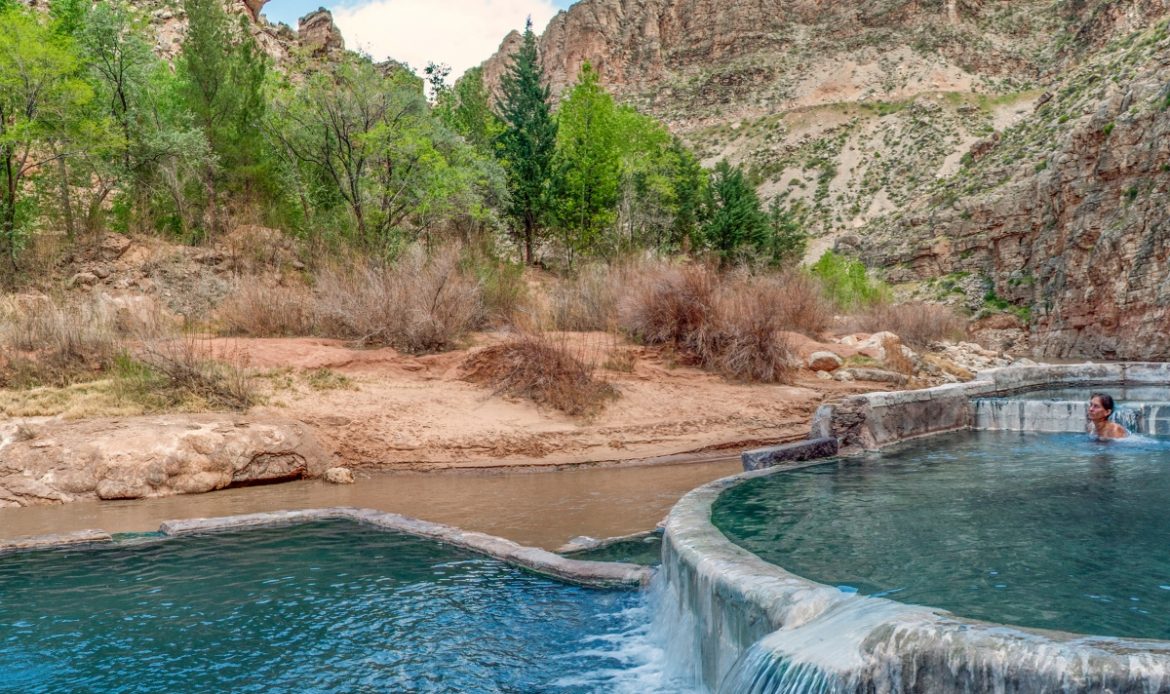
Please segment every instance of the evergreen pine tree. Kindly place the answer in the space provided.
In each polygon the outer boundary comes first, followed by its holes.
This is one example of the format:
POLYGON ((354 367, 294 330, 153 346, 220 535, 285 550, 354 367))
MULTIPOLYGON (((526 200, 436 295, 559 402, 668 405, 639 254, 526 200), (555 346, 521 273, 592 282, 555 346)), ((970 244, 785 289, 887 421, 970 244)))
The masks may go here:
POLYGON ((523 245, 525 262, 534 262, 534 248, 542 233, 544 219, 550 207, 550 183, 557 128, 549 104, 549 89, 542 84, 542 76, 532 24, 530 18, 526 25, 522 46, 513 59, 501 81, 502 98, 499 104, 500 116, 506 126, 500 137, 501 154, 507 172, 510 196, 508 211, 519 227, 518 234, 523 245))
POLYGON ((754 189, 748 182, 741 168, 732 166, 725 159, 716 164, 708 191, 707 208, 707 219, 703 229, 707 246, 718 253, 723 263, 732 263, 746 250, 758 251, 763 249, 770 235, 769 220, 761 208, 760 200, 754 189))
POLYGON ((788 266, 797 264, 802 258, 805 252, 807 244, 807 236, 796 217, 791 210, 784 206, 779 196, 772 199, 769 205, 768 212, 770 231, 770 237, 768 242, 770 261, 779 266, 788 266))

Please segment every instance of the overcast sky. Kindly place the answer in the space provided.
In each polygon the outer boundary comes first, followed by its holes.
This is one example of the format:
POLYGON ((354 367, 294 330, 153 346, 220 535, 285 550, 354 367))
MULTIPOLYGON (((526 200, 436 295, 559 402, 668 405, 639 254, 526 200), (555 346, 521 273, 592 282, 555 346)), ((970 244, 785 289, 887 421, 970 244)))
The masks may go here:
MULTIPOLYGON (((419 74, 430 60, 452 66, 452 80, 467 69, 477 65, 494 53, 505 35, 512 29, 522 30, 526 18, 531 16, 535 31, 539 34, 558 10, 566 8, 576 0, 345 0, 324 3, 331 11, 349 49, 364 51, 377 60, 391 58, 408 64, 419 74)), ((322 5, 321 0, 270 0, 261 11, 271 22, 285 22, 295 29, 299 18, 322 5)))

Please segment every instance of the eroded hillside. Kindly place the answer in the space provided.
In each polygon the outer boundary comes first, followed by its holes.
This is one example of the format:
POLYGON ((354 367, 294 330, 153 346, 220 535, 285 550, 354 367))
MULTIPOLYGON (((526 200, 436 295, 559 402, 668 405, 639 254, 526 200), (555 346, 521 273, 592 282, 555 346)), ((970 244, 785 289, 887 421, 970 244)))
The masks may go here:
MULTIPOLYGON (((805 221, 814 254, 834 245, 856 253, 895 282, 909 282, 918 295, 996 311, 1031 332, 1034 349, 1046 356, 1164 358, 1170 354, 1170 338, 1163 330, 1167 285, 1163 147, 1167 44, 1162 22, 1170 7, 1164 0, 907 1, 887 0, 829 4, 799 0, 722 4, 699 0, 584 0, 553 19, 541 39, 543 63, 554 95, 572 82, 581 64, 588 59, 620 98, 664 119, 711 164, 724 158, 756 172, 764 198, 778 196, 805 221)), ((512 34, 483 68, 489 85, 497 81, 518 38, 512 34)))

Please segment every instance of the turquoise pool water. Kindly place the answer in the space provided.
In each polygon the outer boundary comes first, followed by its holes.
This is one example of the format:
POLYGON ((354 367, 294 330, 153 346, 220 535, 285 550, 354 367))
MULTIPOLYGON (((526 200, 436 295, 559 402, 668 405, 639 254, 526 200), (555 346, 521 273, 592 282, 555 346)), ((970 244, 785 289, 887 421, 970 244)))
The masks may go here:
POLYGON ((950 610, 957 615, 1016 625, 1105 635, 1170 639, 1170 439, 1134 437, 1123 441, 1097 442, 1085 435, 974 432, 936 437, 877 456, 839 461, 750 480, 723 493, 713 509, 713 521, 732 541, 801 576, 846 590, 950 610))
POLYGON ((664 674, 661 652, 648 636, 650 617, 646 596, 634 591, 600 591, 569 586, 514 569, 500 562, 431 542, 342 521, 163 540, 149 538, 107 546, 0 556, 0 692, 177 692, 182 691, 299 692, 412 691, 443 692, 549 692, 676 691, 687 688, 664 674))

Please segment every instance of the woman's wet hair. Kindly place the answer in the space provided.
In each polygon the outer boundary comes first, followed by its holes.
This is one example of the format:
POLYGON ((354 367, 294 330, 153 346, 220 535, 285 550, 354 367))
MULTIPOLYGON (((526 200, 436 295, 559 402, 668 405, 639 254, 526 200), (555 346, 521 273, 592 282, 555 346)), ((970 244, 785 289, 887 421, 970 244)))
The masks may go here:
POLYGON ((1114 400, 1110 395, 1100 392, 1091 394, 1090 398, 1090 402, 1095 398, 1099 398, 1102 407, 1111 412, 1114 410, 1114 400))

